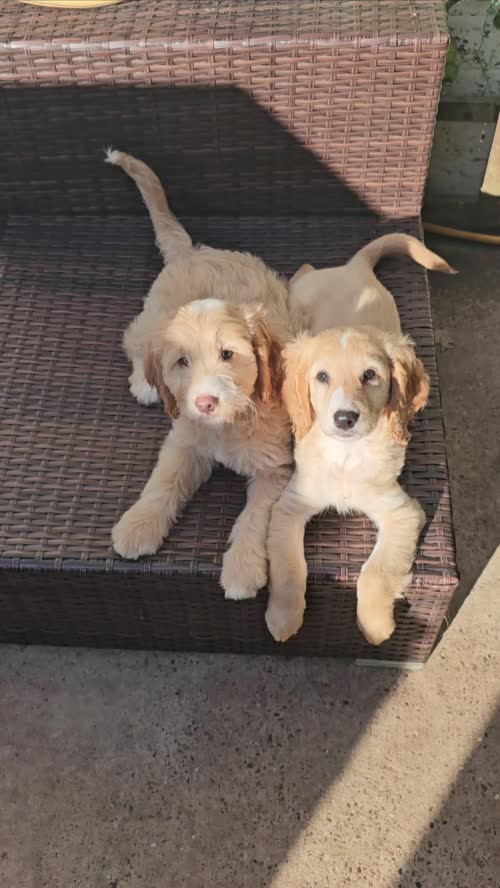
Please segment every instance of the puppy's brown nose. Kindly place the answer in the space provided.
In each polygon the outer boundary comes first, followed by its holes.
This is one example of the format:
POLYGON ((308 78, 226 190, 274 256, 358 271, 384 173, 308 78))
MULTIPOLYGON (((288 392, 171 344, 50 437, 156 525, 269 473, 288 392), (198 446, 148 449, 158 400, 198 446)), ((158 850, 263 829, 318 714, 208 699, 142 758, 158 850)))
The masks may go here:
POLYGON ((348 431, 354 427, 359 417, 359 413, 355 411, 345 410, 340 410, 335 412, 333 417, 336 427, 344 431, 348 431))
POLYGON ((195 400, 195 405, 199 412, 203 414, 208 415, 214 411, 217 406, 219 402, 219 398, 209 395, 199 395, 195 400))

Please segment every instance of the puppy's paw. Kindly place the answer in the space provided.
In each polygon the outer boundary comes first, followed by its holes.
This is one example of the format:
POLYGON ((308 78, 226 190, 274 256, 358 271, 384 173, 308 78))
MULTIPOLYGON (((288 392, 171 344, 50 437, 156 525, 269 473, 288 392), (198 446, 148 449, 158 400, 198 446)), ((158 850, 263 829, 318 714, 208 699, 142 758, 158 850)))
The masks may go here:
POLYGON ((357 611, 357 626, 371 645, 378 646, 391 637, 396 627, 393 615, 393 605, 390 609, 381 610, 376 610, 372 608, 368 610, 358 604, 357 611))
POLYGON ((225 594, 226 599, 238 600, 255 597, 259 589, 263 588, 267 582, 267 559, 265 553, 250 552, 246 546, 234 542, 224 556, 220 582, 225 594))
POLYGON ((112 531, 112 540, 115 551, 123 558, 133 560, 141 556, 154 554, 160 546, 165 535, 165 529, 156 512, 149 510, 139 502, 131 507, 114 527, 112 531))
POLYGON ((291 637, 296 634, 303 624, 304 606, 297 608, 277 606, 270 601, 265 616, 266 623, 269 631, 273 638, 278 642, 285 642, 291 637))
POLYGON ((158 403, 160 399, 156 389, 153 385, 152 387, 145 379, 140 382, 132 382, 130 386, 130 391, 133 397, 141 404, 145 406, 150 406, 158 403))
POLYGON ((390 638, 396 627, 394 619, 394 603, 396 599, 402 596, 408 583, 408 577, 390 577, 382 575, 376 570, 365 569, 359 577, 357 587, 357 622, 359 628, 369 643, 378 646, 390 638))

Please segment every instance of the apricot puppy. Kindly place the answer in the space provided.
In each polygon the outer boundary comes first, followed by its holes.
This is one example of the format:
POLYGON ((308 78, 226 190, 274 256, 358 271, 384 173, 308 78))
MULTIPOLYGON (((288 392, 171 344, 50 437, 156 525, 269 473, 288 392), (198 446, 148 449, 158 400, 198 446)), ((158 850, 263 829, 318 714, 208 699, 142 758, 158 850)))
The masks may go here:
POLYGON ((345 267, 320 271, 304 266, 291 281, 290 304, 294 317, 317 335, 304 334, 284 350, 285 375, 283 395, 295 432, 295 473, 272 511, 268 549, 270 561, 270 597, 265 621, 275 640, 284 641, 299 630, 303 620, 307 575, 303 541, 306 522, 314 515, 332 506, 341 513, 365 512, 378 529, 377 544, 362 569, 357 586, 357 620, 366 638, 376 646, 390 637, 395 627, 392 607, 408 586, 418 537, 426 518, 417 500, 410 498, 398 483, 410 435, 408 426, 414 415, 427 404, 429 380, 409 338, 402 335, 394 297, 376 279, 372 267, 385 252, 407 252, 423 265, 451 273, 452 269, 416 239, 400 233, 378 239, 361 250, 345 267))

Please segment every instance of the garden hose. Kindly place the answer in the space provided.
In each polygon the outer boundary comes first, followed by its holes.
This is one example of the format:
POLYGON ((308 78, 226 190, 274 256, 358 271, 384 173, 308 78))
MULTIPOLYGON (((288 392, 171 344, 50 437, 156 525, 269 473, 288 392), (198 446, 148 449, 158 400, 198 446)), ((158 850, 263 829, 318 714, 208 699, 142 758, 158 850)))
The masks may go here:
POLYGON ((500 235, 487 234, 452 228, 424 221, 423 226, 425 231, 454 238, 478 242, 486 244, 500 245, 500 235))

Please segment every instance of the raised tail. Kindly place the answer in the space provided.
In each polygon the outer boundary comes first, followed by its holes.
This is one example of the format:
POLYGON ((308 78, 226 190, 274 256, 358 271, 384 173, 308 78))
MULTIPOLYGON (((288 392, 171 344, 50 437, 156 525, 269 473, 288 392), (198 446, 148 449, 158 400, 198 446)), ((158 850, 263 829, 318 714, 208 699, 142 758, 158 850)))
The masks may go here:
POLYGON ((353 256, 349 264, 364 261, 373 269, 382 257, 391 254, 404 254, 410 256, 413 260, 427 269, 452 274, 458 273, 444 259, 431 251, 420 241, 415 237, 402 233, 392 233, 383 236, 369 243, 353 256))
POLYGON ((158 247, 166 262, 176 256, 192 248, 191 238, 169 208, 164 190, 157 176, 146 164, 131 155, 109 148, 106 151, 106 162, 120 166, 135 182, 140 191, 151 218, 158 247))

